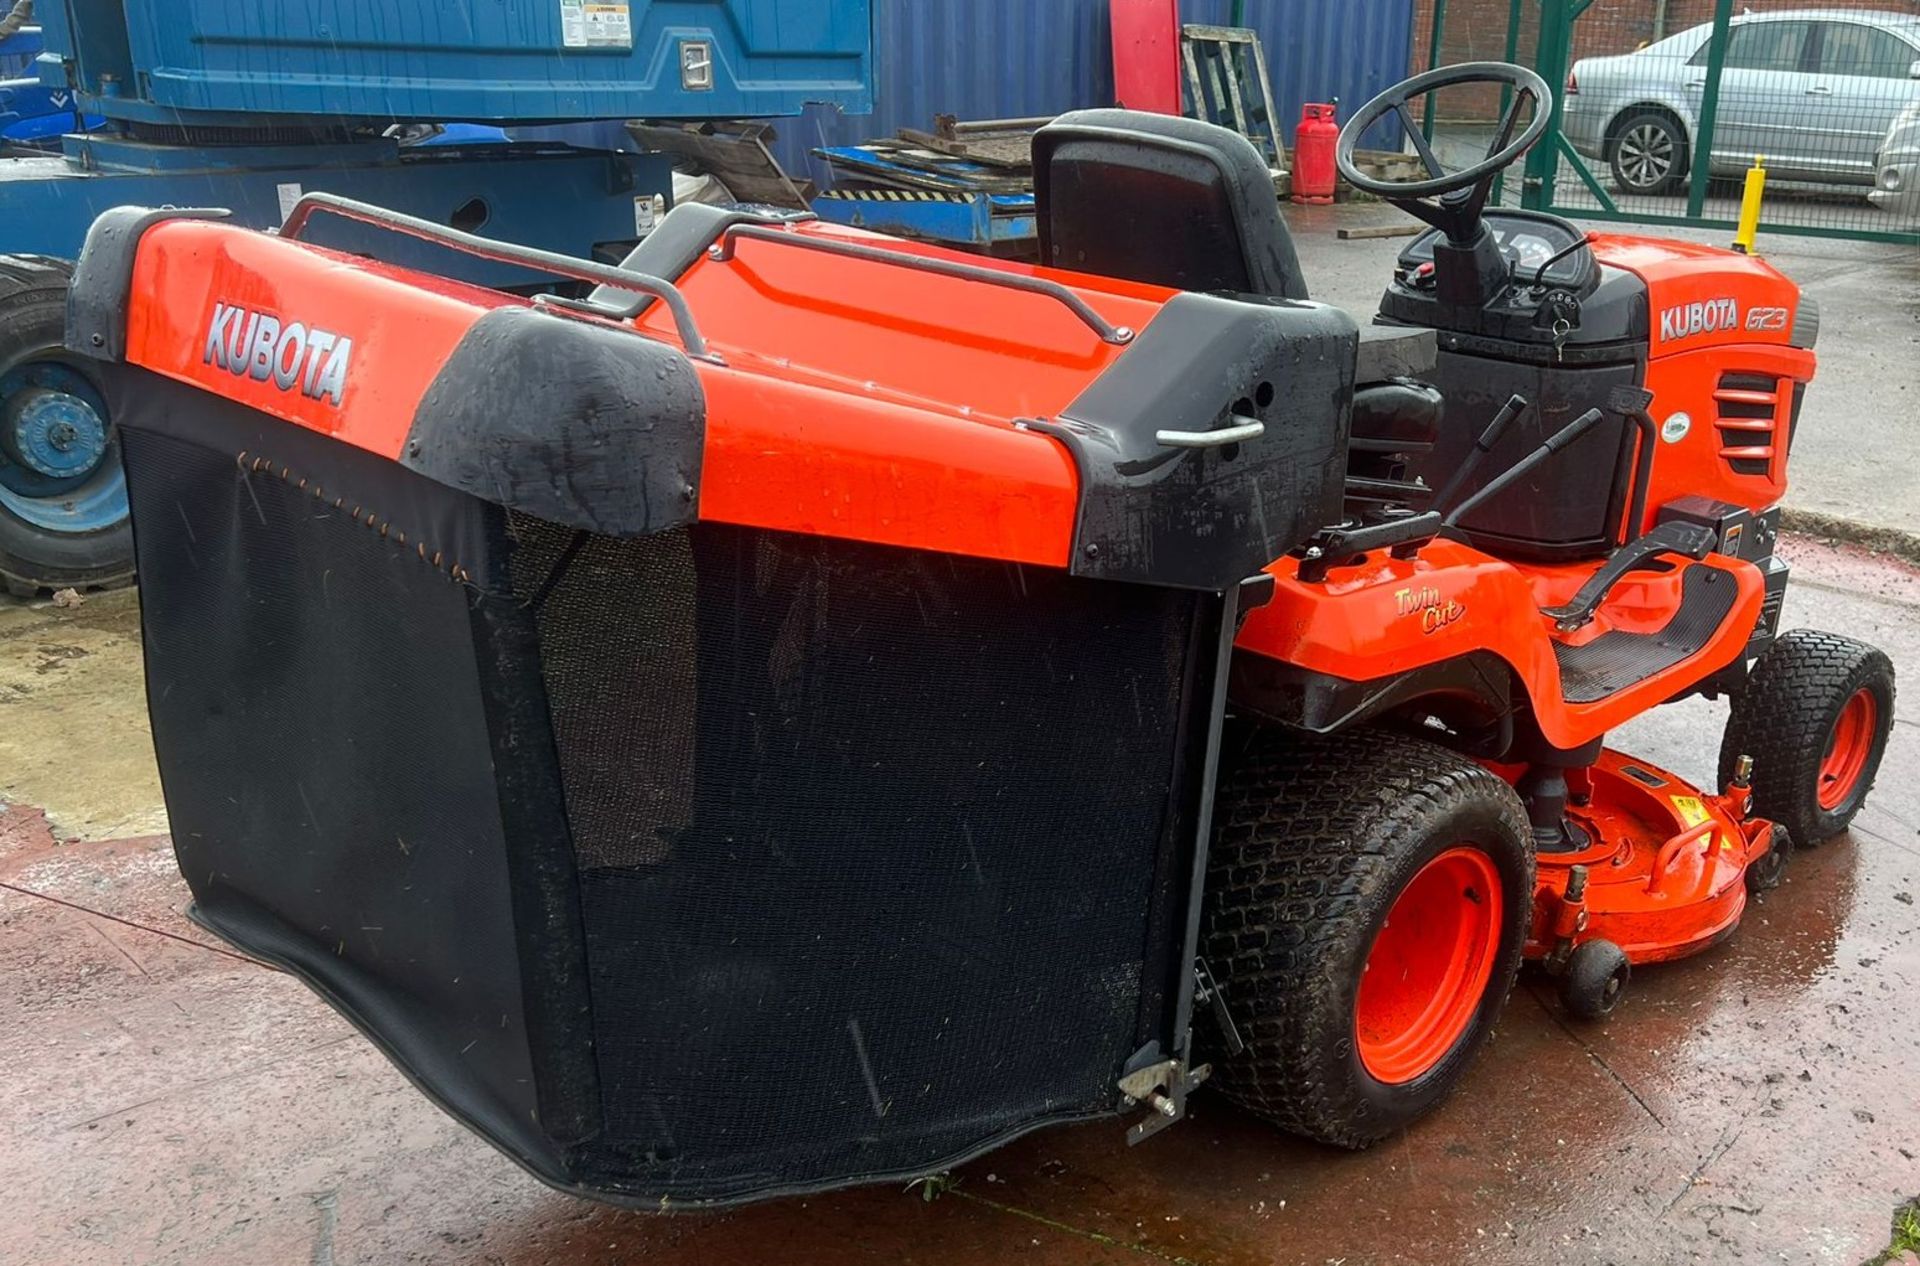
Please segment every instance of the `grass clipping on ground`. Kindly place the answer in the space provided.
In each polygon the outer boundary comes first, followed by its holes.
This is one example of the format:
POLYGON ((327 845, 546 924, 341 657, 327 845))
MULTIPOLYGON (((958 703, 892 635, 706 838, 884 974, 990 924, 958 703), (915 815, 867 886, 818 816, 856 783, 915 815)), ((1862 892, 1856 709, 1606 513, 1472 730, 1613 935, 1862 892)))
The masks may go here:
POLYGON ((1895 1210, 1891 1225, 1892 1241, 1886 1250, 1869 1261, 1865 1266, 1899 1266, 1903 1263, 1920 1260, 1920 1197, 1895 1210))

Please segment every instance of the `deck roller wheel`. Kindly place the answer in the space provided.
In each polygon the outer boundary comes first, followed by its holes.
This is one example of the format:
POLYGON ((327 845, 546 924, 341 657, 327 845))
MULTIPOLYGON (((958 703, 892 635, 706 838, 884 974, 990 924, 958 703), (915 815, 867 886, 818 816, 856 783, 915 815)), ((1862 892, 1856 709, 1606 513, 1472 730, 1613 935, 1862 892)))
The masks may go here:
POLYGON ((1734 695, 1720 758, 1721 785, 1730 783, 1740 754, 1751 755, 1754 813, 1785 826, 1795 844, 1809 848, 1845 831, 1862 806, 1879 770, 1893 722, 1894 668, 1884 652, 1848 637, 1812 630, 1793 630, 1781 635, 1757 661, 1745 685, 1734 695))
POLYGON ((1787 828, 1775 823, 1768 851, 1748 864, 1744 874, 1745 887, 1751 896, 1758 896, 1778 887, 1794 849, 1794 843, 1787 828))
POLYGON ((1518 969, 1531 910, 1534 864, 1527 819, 1518 795, 1497 775, 1438 746, 1386 732, 1363 731, 1322 739, 1258 731, 1222 774, 1205 905, 1204 952, 1220 978, 1247 1048, 1239 1056, 1214 1055, 1215 1083, 1240 1107, 1284 1129, 1335 1145, 1360 1148, 1401 1129, 1437 1105, 1458 1081, 1493 1027, 1518 969))
POLYGON ((1584 1020, 1603 1020, 1616 1008, 1632 974, 1627 954, 1616 943, 1601 938, 1580 943, 1567 959, 1560 982, 1561 1003, 1571 1015, 1584 1020))

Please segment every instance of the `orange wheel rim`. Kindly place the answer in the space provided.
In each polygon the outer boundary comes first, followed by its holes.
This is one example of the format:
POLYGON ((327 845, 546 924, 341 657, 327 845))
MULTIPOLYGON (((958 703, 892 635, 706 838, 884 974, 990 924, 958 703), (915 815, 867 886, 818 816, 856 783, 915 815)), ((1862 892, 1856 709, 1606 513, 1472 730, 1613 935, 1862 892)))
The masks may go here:
POLYGON ((1482 1002, 1498 952, 1503 911, 1500 877, 1491 857, 1477 847, 1453 847, 1428 862, 1397 896, 1370 949, 1358 993, 1355 1016, 1356 1046, 1364 1068, 1377 1081, 1397 1085, 1417 1079, 1440 1063, 1468 1030, 1482 1002))
POLYGON ((1820 768, 1817 795, 1818 803, 1823 810, 1832 811, 1844 804, 1856 791, 1870 758, 1877 735, 1878 721, 1878 704, 1870 689, 1862 687, 1847 700, 1837 720, 1820 768))

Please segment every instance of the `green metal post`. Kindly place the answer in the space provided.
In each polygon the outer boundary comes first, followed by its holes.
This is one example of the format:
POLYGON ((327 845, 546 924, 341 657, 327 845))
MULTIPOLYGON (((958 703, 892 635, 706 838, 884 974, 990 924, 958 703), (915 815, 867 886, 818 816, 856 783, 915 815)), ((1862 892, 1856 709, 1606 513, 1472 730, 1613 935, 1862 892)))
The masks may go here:
POLYGON ((1232 0, 1230 11, 1229 25, 1233 27, 1245 27, 1245 16, 1246 0, 1232 0))
POLYGON ((1733 0, 1716 0, 1714 30, 1709 43, 1709 57, 1698 125, 1694 141, 1688 197, 1688 216, 1697 218, 1703 215, 1709 177, 1712 143, 1717 123, 1718 102, 1733 10, 1733 0))
MULTIPOLYGON (((1436 68, 1441 57, 1447 7, 1447 0, 1435 0, 1429 51, 1428 70, 1436 68)), ((1430 142, 1434 133, 1436 117, 1437 94, 1429 93, 1426 98, 1423 116, 1423 133, 1430 142)))
MULTIPOLYGON (((1517 61, 1522 11, 1522 0, 1509 0, 1508 24, 1503 60, 1511 65, 1517 61)), ((1504 170, 1496 176, 1491 195, 1492 206, 1501 206, 1504 194, 1504 170)), ((1503 119, 1512 105, 1513 91, 1510 86, 1502 86, 1500 114, 1503 119)))
MULTIPOLYGON (((1572 26, 1575 15, 1573 0, 1541 0, 1539 37, 1534 69, 1549 85, 1552 97, 1548 136, 1560 134, 1563 115, 1562 86, 1566 81, 1571 56, 1572 26)), ((1559 157, 1558 147, 1550 144, 1539 144, 1528 154, 1524 170, 1522 206, 1535 210, 1547 210, 1552 208, 1559 157)))

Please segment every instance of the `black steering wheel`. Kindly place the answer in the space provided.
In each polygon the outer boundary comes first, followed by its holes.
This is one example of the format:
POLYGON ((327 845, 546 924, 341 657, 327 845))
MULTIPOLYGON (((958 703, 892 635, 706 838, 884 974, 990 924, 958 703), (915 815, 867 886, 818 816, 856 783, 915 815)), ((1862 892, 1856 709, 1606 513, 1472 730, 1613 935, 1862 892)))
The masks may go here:
POLYGON ((1475 62, 1437 68, 1404 81, 1370 101, 1349 119, 1338 138, 1335 157, 1339 173, 1355 188, 1381 198, 1442 230, 1452 242, 1469 245, 1478 234, 1481 215, 1495 176, 1530 150, 1546 132, 1552 111, 1552 95, 1545 81, 1528 68, 1501 62, 1475 62), (1513 89, 1512 98, 1483 160, 1463 169, 1449 172, 1440 162, 1409 108, 1409 101, 1433 91, 1468 84, 1487 84, 1513 89), (1427 179, 1388 182, 1364 174, 1354 163, 1354 152, 1360 136, 1389 115, 1397 116, 1428 173, 1427 179), (1517 138, 1513 134, 1529 101, 1533 104, 1532 118, 1517 138))

